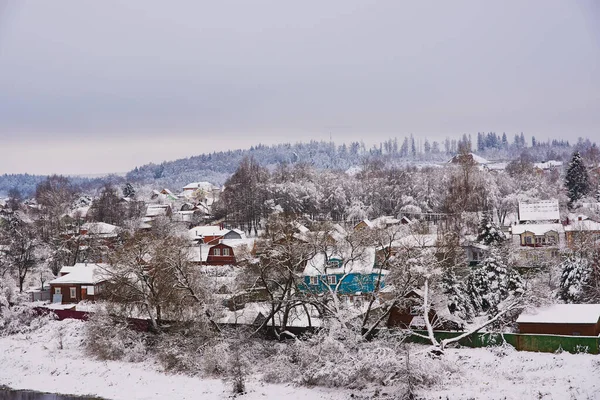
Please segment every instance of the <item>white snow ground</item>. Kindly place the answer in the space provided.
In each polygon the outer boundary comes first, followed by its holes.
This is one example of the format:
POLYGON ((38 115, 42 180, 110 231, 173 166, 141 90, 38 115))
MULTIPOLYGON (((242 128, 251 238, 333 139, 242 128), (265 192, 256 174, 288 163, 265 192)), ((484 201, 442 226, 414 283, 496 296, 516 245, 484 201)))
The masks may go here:
MULTIPOLYGON (((0 338, 0 384, 15 389, 24 389, 55 393, 81 395, 94 395, 113 400, 177 400, 196 399, 211 400, 232 397, 231 385, 218 379, 205 379, 161 373, 156 365, 149 363, 132 363, 113 361, 99 361, 91 359, 84 354, 81 348, 82 335, 77 333, 85 322, 72 320, 50 322, 48 326, 27 335, 22 334, 0 338), (63 349, 59 350, 59 341, 56 331, 61 325, 67 333, 62 339, 63 349)), ((310 389, 284 385, 266 384, 254 380, 247 383, 247 394, 240 398, 247 400, 284 399, 297 400, 320 399, 340 400, 347 398, 348 393, 326 389, 310 389)))
MULTIPOLYGON (((83 335, 79 333, 84 322, 72 320, 53 321, 35 332, 0 338, 0 384, 15 388, 68 394, 95 395, 115 400, 126 399, 221 399, 231 397, 231 385, 218 379, 205 379, 161 373, 158 366, 149 361, 141 363, 107 362, 90 359, 83 352, 81 346, 83 335), (63 350, 59 349, 59 338, 56 332, 62 328, 66 333, 63 337, 63 350)), ((571 399, 600 399, 600 356, 583 354, 554 354, 518 352, 511 348, 479 349, 448 349, 444 357, 457 370, 449 371, 441 384, 418 392, 419 398, 456 400, 461 399, 505 399, 509 400, 534 399, 554 400, 571 399)), ((246 400, 269 399, 288 399, 292 400, 325 399, 338 400, 350 398, 351 390, 310 388, 260 383, 256 378, 248 382, 248 393, 239 398, 246 400)), ((371 393, 354 391, 355 398, 371 398, 371 393)), ((381 388, 381 394, 376 398, 385 399, 386 388, 381 388)))

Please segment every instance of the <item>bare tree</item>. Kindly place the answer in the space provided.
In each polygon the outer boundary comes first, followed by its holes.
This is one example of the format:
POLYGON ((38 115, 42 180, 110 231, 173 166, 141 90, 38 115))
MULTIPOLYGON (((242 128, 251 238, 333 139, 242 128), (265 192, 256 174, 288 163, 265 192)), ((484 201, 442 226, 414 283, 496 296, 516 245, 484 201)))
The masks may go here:
POLYGON ((103 290, 103 298, 122 306, 123 310, 130 313, 141 312, 149 318, 152 329, 157 332, 161 330, 161 324, 164 319, 178 320, 195 319, 197 315, 205 315, 213 325, 217 327, 209 307, 209 292, 204 288, 197 269, 191 264, 186 239, 175 236, 162 236, 152 233, 137 233, 120 249, 115 253, 110 262, 110 266, 105 272, 109 282, 103 290))

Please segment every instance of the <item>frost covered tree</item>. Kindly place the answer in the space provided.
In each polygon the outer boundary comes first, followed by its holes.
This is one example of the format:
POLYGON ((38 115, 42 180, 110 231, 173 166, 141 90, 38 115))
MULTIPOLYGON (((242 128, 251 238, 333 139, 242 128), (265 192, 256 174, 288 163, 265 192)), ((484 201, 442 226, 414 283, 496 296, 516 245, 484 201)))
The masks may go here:
POLYGON ((266 184, 269 178, 269 174, 268 170, 260 165, 258 161, 251 157, 247 157, 243 159, 235 173, 226 181, 224 190, 219 201, 220 205, 214 208, 220 209, 223 214, 231 221, 249 232, 253 231, 257 234, 261 218, 264 213, 264 206, 266 199, 266 184))
POLYGON ((508 264, 508 249, 493 246, 487 258, 485 258, 481 264, 473 270, 468 279, 467 285, 467 289, 473 308, 476 313, 497 313, 499 304, 511 296, 521 296, 524 292, 524 283, 519 273, 508 264))
POLYGON ((587 195, 590 191, 589 175, 583 160, 579 152, 575 152, 573 155, 566 172, 565 183, 568 192, 569 206, 573 206, 574 203, 587 195))
POLYGON ((575 303, 579 303, 583 301, 585 297, 586 287, 591 276, 592 269, 587 259, 586 258, 570 253, 565 256, 561 265, 562 271, 559 290, 559 297, 566 302, 575 303))
POLYGON ((477 242, 482 243, 486 245, 495 245, 501 243, 505 238, 504 234, 494 222, 492 217, 488 212, 484 212, 480 222, 477 239, 477 242))
POLYGON ((122 225, 126 215, 125 203, 121 201, 116 189, 108 183, 103 189, 99 197, 94 200, 89 210, 89 215, 93 221, 102 222, 115 225, 122 225))
POLYGON ((136 194, 136 192, 132 184, 128 182, 127 182, 123 188, 122 190, 124 198, 134 198, 136 194))
POLYGON ((35 229, 32 222, 27 220, 28 219, 19 212, 9 214, 0 220, 0 241, 8 244, 6 249, 2 257, 5 265, 9 272, 17 281, 19 287, 19 291, 22 292, 27 277, 34 268, 37 261, 37 250, 40 244, 40 240, 35 229))
POLYGON ((200 271, 190 263, 188 240, 165 230, 147 232, 138 232, 110 257, 110 265, 103 272, 108 279, 103 291, 103 298, 120 307, 125 316, 140 313, 147 316, 154 332, 161 332, 163 319, 187 321, 206 317, 209 323, 218 329, 213 317, 211 295, 200 275, 200 271))

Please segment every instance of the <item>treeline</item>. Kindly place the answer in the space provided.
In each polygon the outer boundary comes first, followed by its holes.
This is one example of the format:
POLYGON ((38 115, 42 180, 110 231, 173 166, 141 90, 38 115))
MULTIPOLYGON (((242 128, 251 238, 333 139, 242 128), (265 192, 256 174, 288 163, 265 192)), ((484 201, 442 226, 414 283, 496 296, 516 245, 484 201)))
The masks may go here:
MULTIPOLYGON (((125 179, 117 177, 92 178, 72 177, 72 182, 84 188, 99 188, 108 181, 120 183, 124 181, 167 187, 177 189, 191 182, 202 180, 221 185, 231 176, 244 157, 252 157, 270 170, 281 164, 308 164, 319 170, 343 170, 363 164, 367 160, 378 160, 387 164, 395 164, 443 162, 461 151, 472 151, 485 158, 505 161, 517 159, 525 149, 534 162, 550 160, 568 160, 576 149, 583 153, 593 145, 590 141, 581 139, 573 146, 566 140, 539 141, 534 136, 528 140, 523 133, 514 136, 510 142, 505 132, 501 135, 492 132, 488 133, 478 133, 476 138, 466 134, 459 138, 447 138, 442 141, 433 141, 412 135, 402 138, 391 138, 371 147, 367 147, 364 142, 356 142, 337 144, 333 142, 317 141, 278 144, 269 146, 261 144, 245 149, 208 153, 172 161, 167 161, 157 164, 152 163, 137 167, 128 173, 125 179)), ((0 195, 6 195, 10 189, 17 188, 26 196, 32 195, 37 184, 44 180, 46 176, 23 174, 5 174, 0 177, 0 195)))

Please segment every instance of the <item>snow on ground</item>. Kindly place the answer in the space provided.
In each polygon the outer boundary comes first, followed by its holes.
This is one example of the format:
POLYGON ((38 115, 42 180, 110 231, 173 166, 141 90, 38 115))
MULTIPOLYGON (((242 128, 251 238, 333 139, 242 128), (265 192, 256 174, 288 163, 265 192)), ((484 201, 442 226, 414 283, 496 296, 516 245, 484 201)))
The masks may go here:
MULTIPOLYGON (((52 321, 37 331, 0 338, 0 384, 15 388, 69 394, 96 395, 109 399, 223 399, 231 396, 231 385, 218 379, 197 378, 163 373, 153 362, 133 363, 94 360, 85 355, 81 349, 83 322, 72 320, 60 321, 52 321), (62 337, 56 333, 61 330, 65 333, 62 337)), ((505 399, 510 400, 533 399, 555 400, 570 399, 600 399, 600 356, 583 354, 555 354, 518 352, 509 347, 482 349, 448 349, 445 355, 446 363, 453 366, 453 371, 447 371, 441 383, 429 388, 417 390, 418 398, 455 400, 472 399, 505 399)), ((334 400, 349 399, 352 393, 358 399, 390 399, 383 394, 391 388, 382 388, 379 396, 373 397, 373 389, 361 392, 338 389, 310 388, 260 383, 257 379, 248 379, 248 393, 239 398, 244 400, 271 399, 329 399, 334 400)), ((417 350, 425 350, 426 346, 415 346, 417 350)))
MULTIPOLYGON (((46 327, 32 333, 0 338, 0 386, 5 385, 14 389, 24 389, 65 394, 86 395, 95 395, 114 400, 197 399, 209 400, 227 398, 231 396, 231 385, 218 379, 205 379, 176 375, 168 375, 160 372, 157 366, 149 362, 143 363, 131 363, 111 361, 99 361, 91 359, 83 353, 80 346, 84 336, 76 332, 82 330, 84 322, 73 320, 53 321, 46 327), (66 334, 62 339, 63 349, 60 349, 60 338, 56 333, 59 328, 65 328, 66 334)), ((347 392, 328 389, 310 389, 284 385, 266 384, 256 381, 247 382, 248 393, 241 398, 245 400, 268 399, 285 399, 296 400, 323 399, 340 400, 349 397, 347 392)))
POLYGON ((554 400, 573 399, 591 400, 600 399, 600 355, 562 353, 558 354, 526 352, 519 352, 510 347, 501 348, 473 349, 448 349, 445 356, 459 369, 461 373, 450 375, 441 386, 427 393, 427 398, 456 399, 505 399, 509 400, 532 399, 554 400))

